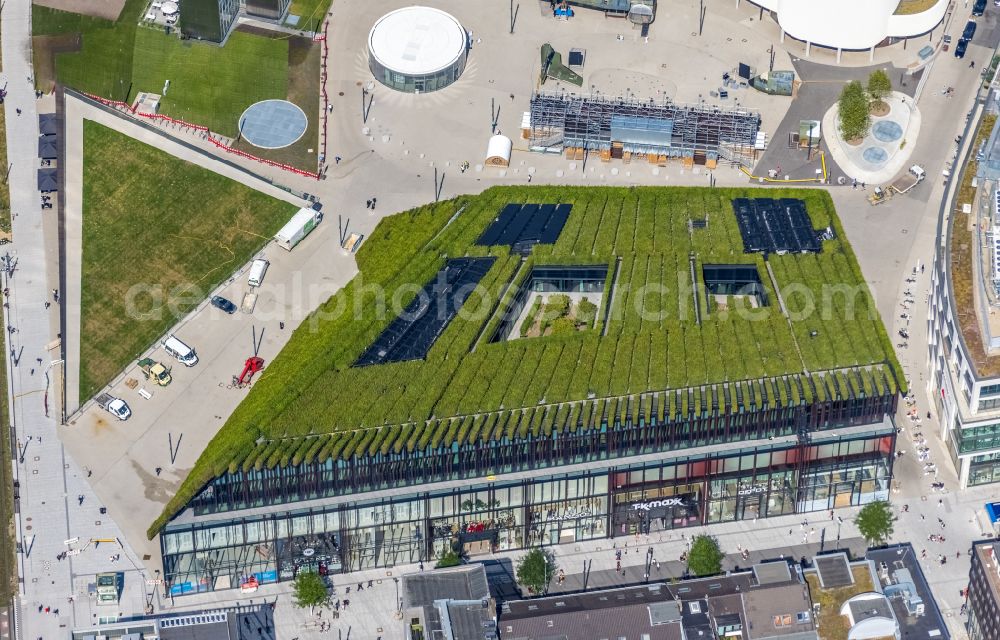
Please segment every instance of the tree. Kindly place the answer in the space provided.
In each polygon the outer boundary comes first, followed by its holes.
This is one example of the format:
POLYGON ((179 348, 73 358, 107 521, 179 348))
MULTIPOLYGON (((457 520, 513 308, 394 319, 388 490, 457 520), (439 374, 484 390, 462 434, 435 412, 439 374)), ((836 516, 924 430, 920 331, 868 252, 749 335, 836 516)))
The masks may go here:
POLYGON ((847 140, 862 138, 868 133, 871 121, 868 101, 861 83, 857 81, 852 81, 845 86, 838 101, 839 113, 838 118, 842 137, 847 140))
POLYGON ((598 308, 596 304, 590 301, 587 297, 583 297, 578 304, 577 309, 576 318, 577 322, 589 328, 593 327, 597 314, 598 308))
POLYGON ((443 568, 452 567, 460 565, 462 560, 460 555, 454 551, 449 551, 443 554, 436 564, 434 568, 443 568))
POLYGON ((892 86, 891 81, 887 73, 883 69, 878 69, 870 73, 867 84, 867 91, 873 101, 879 102, 892 91, 892 86))
POLYGON ((881 500, 866 504, 858 514, 854 521, 861 533, 871 546, 876 546, 886 543, 893 533, 895 517, 888 502, 881 500))
POLYGON ((329 594, 326 586, 322 578, 317 572, 311 571, 301 571, 296 575, 293 588, 293 596, 295 605, 301 608, 309 607, 311 611, 314 607, 325 604, 329 598, 329 594))
POLYGON ((715 575, 721 572, 721 566, 724 555, 720 549, 717 539, 711 536, 702 534, 695 537, 692 542, 687 561, 689 571, 697 576, 715 575))
POLYGON ((545 549, 533 549, 519 559, 516 568, 516 578, 519 583, 534 593, 540 593, 544 591, 554 575, 556 570, 556 564, 552 553, 545 549))

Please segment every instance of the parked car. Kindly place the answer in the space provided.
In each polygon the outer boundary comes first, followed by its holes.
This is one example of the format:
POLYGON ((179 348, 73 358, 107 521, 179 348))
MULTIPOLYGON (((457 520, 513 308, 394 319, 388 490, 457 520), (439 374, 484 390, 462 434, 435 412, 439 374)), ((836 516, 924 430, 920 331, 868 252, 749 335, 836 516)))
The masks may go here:
POLYGON ((975 35, 977 24, 974 20, 969 20, 966 25, 963 31, 962 39, 971 41, 975 35))
POLYGON ((968 45, 969 41, 964 39, 959 41, 955 48, 955 52, 954 54, 956 58, 964 58, 968 45))
POLYGON ((237 306, 231 301, 221 296, 213 296, 211 299, 211 305, 223 311, 228 314, 232 314, 236 312, 237 306))
POLYGON ((982 16, 986 10, 987 0, 975 0, 972 12, 972 16, 982 16))

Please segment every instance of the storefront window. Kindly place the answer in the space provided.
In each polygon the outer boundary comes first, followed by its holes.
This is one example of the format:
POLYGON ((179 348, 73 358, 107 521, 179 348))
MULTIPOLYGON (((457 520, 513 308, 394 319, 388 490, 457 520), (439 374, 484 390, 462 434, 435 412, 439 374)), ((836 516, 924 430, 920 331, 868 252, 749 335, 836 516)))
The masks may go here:
POLYGON ((975 456, 970 460, 969 485, 974 486, 993 483, 1000 482, 1000 453, 993 453, 975 456))
POLYGON ((581 540, 605 537, 606 503, 604 497, 596 497, 559 501, 530 507, 529 511, 528 546, 570 543, 581 540))

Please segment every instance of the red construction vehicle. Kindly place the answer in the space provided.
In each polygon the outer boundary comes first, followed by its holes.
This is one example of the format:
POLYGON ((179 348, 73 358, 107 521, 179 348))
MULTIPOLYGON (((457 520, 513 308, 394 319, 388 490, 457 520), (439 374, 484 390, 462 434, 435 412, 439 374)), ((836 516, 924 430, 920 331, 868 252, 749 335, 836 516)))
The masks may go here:
POLYGON ((237 388, 242 388, 250 384, 252 379, 255 374, 263 370, 264 366, 264 360, 257 355, 261 343, 263 338, 263 329, 260 335, 259 341, 254 326, 253 331, 253 355, 246 359, 244 366, 241 372, 238 376, 233 376, 233 386, 237 388))

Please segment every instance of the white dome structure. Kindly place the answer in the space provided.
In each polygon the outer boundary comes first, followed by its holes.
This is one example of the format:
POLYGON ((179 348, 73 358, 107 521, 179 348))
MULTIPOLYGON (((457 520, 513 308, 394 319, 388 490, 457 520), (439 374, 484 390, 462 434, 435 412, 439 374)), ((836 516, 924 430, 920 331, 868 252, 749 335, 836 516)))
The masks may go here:
POLYGON ((393 89, 410 93, 421 93, 439 90, 451 84, 459 78, 466 65, 468 46, 468 35, 458 20, 446 12, 430 7, 412 6, 395 10, 385 15, 374 24, 369 35, 369 68, 378 81, 393 89))
POLYGON ((774 13, 775 18, 782 31, 782 38, 787 35, 810 44, 841 50, 868 50, 891 38, 910 38, 930 32, 942 22, 949 4, 949 0, 938 0, 923 11, 913 14, 895 14, 900 0, 752 0, 759 6, 774 13))
POLYGON ((511 139, 503 135, 493 135, 489 140, 487 150, 486 165, 491 166, 504 167, 509 166, 512 150, 512 143, 511 139))

